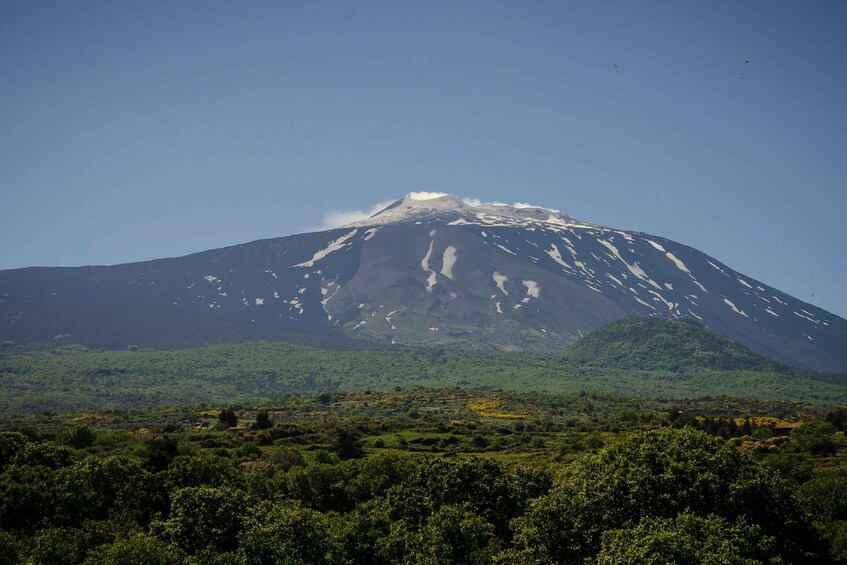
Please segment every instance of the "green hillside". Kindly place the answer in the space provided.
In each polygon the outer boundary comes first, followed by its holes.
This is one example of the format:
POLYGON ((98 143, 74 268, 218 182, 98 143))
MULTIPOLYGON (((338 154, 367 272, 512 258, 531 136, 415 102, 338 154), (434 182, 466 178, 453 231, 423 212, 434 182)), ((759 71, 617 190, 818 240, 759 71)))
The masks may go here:
POLYGON ((629 397, 676 399, 715 396, 756 399, 791 400, 833 404, 847 402, 847 386, 823 382, 809 375, 763 370, 736 365, 732 370, 643 370, 575 363, 557 354, 446 351, 404 347, 376 350, 328 350, 281 342, 260 342, 161 352, 139 351, 108 352, 69 348, 0 357, 0 415, 51 411, 63 412, 121 407, 137 407, 262 399, 294 394, 313 394, 325 391, 379 391, 456 386, 470 388, 559 393, 607 393, 629 397))
POLYGON ((678 372, 704 370, 739 370, 781 372, 795 372, 790 368, 779 364, 753 352, 741 344, 690 320, 667 320, 655 318, 629 318, 610 324, 592 333, 565 349, 562 354, 563 359, 572 363, 601 367, 678 372))

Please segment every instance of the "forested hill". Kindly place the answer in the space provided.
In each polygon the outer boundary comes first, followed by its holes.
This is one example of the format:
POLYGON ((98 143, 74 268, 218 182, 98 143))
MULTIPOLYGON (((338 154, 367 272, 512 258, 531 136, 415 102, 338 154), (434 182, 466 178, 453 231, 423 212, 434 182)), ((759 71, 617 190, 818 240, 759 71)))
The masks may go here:
POLYGON ((562 353, 562 357, 569 362, 591 366, 612 368, 679 372, 697 370, 744 370, 789 373, 792 369, 755 353, 741 344, 690 320, 668 320, 653 318, 629 318, 605 326, 566 348, 562 353))
POLYGON ((818 375, 742 369, 681 371, 628 369, 596 366, 565 361, 557 354, 444 351, 410 347, 351 351, 318 349, 278 341, 214 346, 170 352, 136 351, 108 352, 63 348, 48 352, 12 354, 0 359, 0 415, 53 411, 61 413, 110 407, 138 407, 276 398, 289 394, 312 394, 328 391, 377 391, 454 386, 473 388, 560 393, 608 393, 627 397, 676 399, 721 396, 737 398, 802 401, 831 404, 847 402, 847 385, 819 380, 818 375))

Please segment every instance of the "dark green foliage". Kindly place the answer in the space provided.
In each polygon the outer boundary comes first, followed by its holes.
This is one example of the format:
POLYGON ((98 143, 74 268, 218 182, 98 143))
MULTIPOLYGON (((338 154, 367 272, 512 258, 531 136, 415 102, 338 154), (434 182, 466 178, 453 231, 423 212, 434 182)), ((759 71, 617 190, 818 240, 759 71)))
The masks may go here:
POLYGON ((468 563, 481 564, 491 563, 493 557, 499 549, 495 538, 493 526, 471 511, 461 506, 449 506, 443 506, 427 519, 425 525, 408 541, 407 560, 416 563, 468 563))
POLYGON ((122 565, 133 564, 156 565, 178 565, 184 563, 184 556, 177 548, 151 536, 143 534, 136 534, 128 537, 117 539, 113 543, 100 546, 89 553, 85 563, 89 565, 122 565))
POLYGON ((227 487, 216 487, 203 486, 184 488, 173 493, 170 516, 161 526, 162 535, 166 539, 171 540, 190 555, 210 548, 220 552, 234 551, 238 545, 238 537, 244 529, 247 507, 245 494, 240 490, 227 487))
POLYGON ((364 455, 361 442, 359 440, 359 435, 348 429, 337 429, 333 444, 333 451, 338 455, 341 460, 345 460, 359 458, 364 455))
POLYGON ((166 434, 161 436, 157 435, 145 439, 143 444, 138 450, 138 454, 147 461, 150 467, 156 471, 161 471, 166 469, 177 454, 179 449, 178 442, 175 437, 166 434))
POLYGON ((50 485, 52 481, 53 474, 50 469, 42 466, 13 465, 7 468, 0 477, 0 527, 4 530, 19 530, 28 532, 44 525, 54 514, 54 506, 52 501, 50 485))
POLYGON ((821 552, 821 544, 805 515, 798 508, 787 485, 777 476, 742 453, 700 432, 689 430, 664 430, 636 434, 625 441, 584 458, 563 473, 557 485, 550 494, 538 500, 519 522, 517 541, 528 559, 546 561, 568 561, 590 556, 599 550, 602 532, 621 528, 647 517, 672 518, 683 512, 691 512, 703 516, 715 514, 731 520, 744 516, 777 540, 781 554, 800 563, 821 552))
POLYGON ((88 426, 80 425, 63 431, 57 439, 61 443, 65 445, 79 449, 91 446, 95 440, 95 436, 93 432, 88 426))
POLYGON ((673 518, 645 518, 632 528, 606 531, 602 537, 602 548, 597 557, 597 565, 671 565, 698 565, 704 563, 735 565, 743 565, 751 563, 765 563, 779 558, 774 539, 763 534, 762 529, 742 520, 734 525, 717 516, 700 517, 694 514, 685 513, 673 518))
POLYGON ((40 565, 73 565, 81 563, 85 560, 88 551, 98 546, 111 542, 113 538, 112 533, 103 528, 101 524, 93 523, 84 523, 81 528, 72 527, 43 529, 34 536, 30 553, 30 562, 40 565))
POLYGON ((83 417, 40 417, 23 423, 46 422, 23 434, 0 434, 8 460, 0 475, 0 563, 150 563, 154 564, 341 563, 353 564, 441 563, 825 563, 847 559, 846 440, 828 424, 809 420, 791 437, 757 437, 769 411, 790 422, 799 419, 798 412, 823 417, 827 410, 821 407, 713 399, 691 402, 626 401, 589 393, 569 396, 524 395, 452 389, 401 393, 338 394, 325 406, 314 395, 233 406, 249 421, 261 410, 273 411, 280 423, 270 428, 219 429, 211 407, 91 414, 84 418, 97 437, 93 444, 78 450, 39 438, 65 439, 83 417), (692 429, 693 421, 720 428, 740 411, 752 415, 736 424, 753 434, 727 440, 692 429), (826 435, 837 450, 827 459, 811 456, 806 441, 826 435), (361 457, 343 460, 326 447, 337 448, 351 442, 361 457), (686 426, 674 430, 668 409, 676 406, 686 426), (486 440, 487 449, 475 444, 474 437, 486 440), (495 409, 497 417, 479 413, 495 409), (412 409, 422 417, 409 419, 412 409))
POLYGON ((169 490, 176 490, 187 487, 210 486, 222 486, 235 483, 237 470, 234 461, 205 453, 201 455, 178 455, 170 463, 167 470, 165 482, 169 490))
POLYGON ((14 464, 31 467, 39 466, 51 469, 57 469, 69 466, 72 462, 72 450, 66 447, 48 443, 28 443, 18 452, 14 460, 14 464))
POLYGON ((228 408, 220 411, 219 416, 219 422, 224 425, 228 427, 235 427, 238 422, 238 418, 234 411, 228 408))
POLYGON ((42 530, 34 537, 30 554, 33 562, 43 565, 73 565, 84 561, 88 547, 81 531, 74 528, 51 528, 42 530))
POLYGON ((423 525, 430 516, 446 505, 463 505, 493 525, 499 536, 508 536, 510 521, 524 512, 529 500, 546 492, 550 485, 550 478, 541 473, 532 476, 528 473, 518 473, 490 459, 469 459, 452 462, 441 460, 430 460, 418 466, 404 482, 387 492, 393 518, 402 520, 412 527, 423 525))
POLYGON ((839 408, 827 414, 826 420, 834 426, 837 430, 842 431, 847 430, 847 409, 843 408, 839 408))
POLYGON ((692 320, 666 320, 655 318, 629 318, 610 324, 592 333, 568 347, 562 353, 562 358, 573 363, 602 367, 613 367, 621 369, 656 370, 675 372, 697 370, 760 370, 781 372, 791 370, 753 352, 739 343, 706 328, 692 320))
POLYGON ((389 508, 384 498, 377 498, 360 504, 350 512, 346 514, 346 518, 340 525, 336 535, 339 551, 353 563, 365 565, 381 565, 391 563, 395 542, 389 537, 395 524, 389 516, 389 508))
POLYGON ((17 540, 8 532, 0 532, 0 563, 11 565, 16 565, 21 563, 21 554, 17 540))
POLYGON ((278 465, 284 472, 294 467, 305 467, 306 463, 304 458, 300 452, 290 449, 279 450, 274 451, 271 457, 271 462, 276 465, 278 465))
POLYGON ((804 483, 799 490, 799 497, 811 515, 817 520, 823 521, 828 520, 847 520, 847 471, 841 470, 824 472, 819 476, 804 483))
POLYGON ((820 456, 829 455, 835 453, 836 448, 832 437, 836 430, 834 426, 828 422, 819 422, 807 422, 792 430, 791 435, 791 439, 795 442, 803 449, 807 450, 813 455, 820 456))
POLYGON ((0 470, 4 468, 12 462, 18 454, 30 441, 25 435, 17 432, 0 432, 0 470))
POLYGON ((267 410, 261 410, 256 414, 255 427, 257 429, 266 429, 271 428, 273 424, 271 420, 270 416, 267 410))
POLYGON ((281 504, 263 503, 250 510, 250 519, 240 541, 240 554, 246 563, 261 565, 273 565, 278 563, 329 564, 338 562, 337 550, 330 532, 330 522, 324 514, 292 504, 281 504))

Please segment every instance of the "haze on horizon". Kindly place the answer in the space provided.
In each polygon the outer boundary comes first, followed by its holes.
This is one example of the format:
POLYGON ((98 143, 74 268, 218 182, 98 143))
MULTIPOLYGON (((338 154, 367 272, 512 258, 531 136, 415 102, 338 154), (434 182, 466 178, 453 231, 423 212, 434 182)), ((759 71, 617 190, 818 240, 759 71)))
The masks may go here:
POLYGON ((13 1, 0 4, 0 196, 2 207, 0 269, 40 265, 108 264, 159 258, 323 228, 414 191, 444 192, 483 201, 524 202, 560 210, 587 222, 653 233, 695 247, 748 275, 841 316, 847 316, 847 221, 847 110, 847 4, 842 2, 654 3, 400 5, 395 3, 282 5, 260 2, 238 7, 206 3, 34 3, 13 1))

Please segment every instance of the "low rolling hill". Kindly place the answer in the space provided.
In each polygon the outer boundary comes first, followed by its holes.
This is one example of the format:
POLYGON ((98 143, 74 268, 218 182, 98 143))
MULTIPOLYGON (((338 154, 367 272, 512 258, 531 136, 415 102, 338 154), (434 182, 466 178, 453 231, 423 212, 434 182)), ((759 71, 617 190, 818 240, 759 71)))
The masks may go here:
POLYGON ((784 372, 791 372, 792 369, 753 352, 741 344, 690 320, 667 320, 651 318, 630 318, 607 325, 566 348, 561 357, 568 362, 598 367, 678 372, 696 370, 742 370, 784 372))

